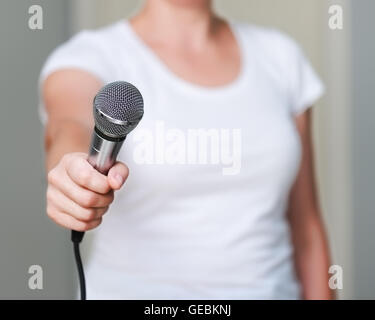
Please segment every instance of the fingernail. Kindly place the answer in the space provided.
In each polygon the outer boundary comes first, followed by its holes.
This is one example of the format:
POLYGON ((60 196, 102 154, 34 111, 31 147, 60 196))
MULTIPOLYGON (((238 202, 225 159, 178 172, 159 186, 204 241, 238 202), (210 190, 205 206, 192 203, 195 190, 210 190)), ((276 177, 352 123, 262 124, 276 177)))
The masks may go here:
POLYGON ((120 184, 118 185, 122 185, 123 183, 123 178, 120 174, 116 174, 115 176, 115 180, 120 184))

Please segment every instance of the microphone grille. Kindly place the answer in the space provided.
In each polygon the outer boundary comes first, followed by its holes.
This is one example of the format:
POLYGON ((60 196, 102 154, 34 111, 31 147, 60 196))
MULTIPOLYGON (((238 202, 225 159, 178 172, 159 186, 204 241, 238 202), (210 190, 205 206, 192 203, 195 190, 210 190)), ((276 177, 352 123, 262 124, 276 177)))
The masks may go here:
POLYGON ((138 125, 139 121, 142 119, 144 111, 143 108, 143 99, 141 94, 135 86, 125 81, 118 81, 106 85, 99 91, 94 100, 94 118, 96 127, 104 134, 114 138, 123 138, 138 125))

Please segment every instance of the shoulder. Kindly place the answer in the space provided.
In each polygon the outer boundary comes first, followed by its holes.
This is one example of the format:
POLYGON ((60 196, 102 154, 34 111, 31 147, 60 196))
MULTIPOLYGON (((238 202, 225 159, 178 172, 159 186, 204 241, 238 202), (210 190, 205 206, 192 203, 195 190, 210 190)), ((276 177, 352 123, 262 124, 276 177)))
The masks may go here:
POLYGON ((241 35, 250 50, 270 60, 273 60, 278 63, 284 64, 293 59, 297 59, 302 53, 300 45, 289 35, 277 29, 265 27, 244 23, 234 23, 235 27, 241 35))
POLYGON ((118 51, 115 47, 119 43, 118 39, 121 34, 121 22, 117 22, 108 26, 93 30, 84 30, 79 32, 53 50, 48 57, 42 69, 40 77, 41 82, 50 74, 60 69, 72 68, 81 69, 91 72, 105 83, 115 67, 113 64, 114 60, 114 54, 118 51))
POLYGON ((276 29, 257 26, 249 24, 237 23, 235 26, 242 38, 245 47, 246 53, 251 61, 255 60, 258 68, 275 80, 277 85, 282 88, 287 95, 292 109, 294 113, 300 112, 313 103, 323 94, 324 90, 323 84, 310 63, 299 44, 289 35, 276 29))
POLYGON ((62 44, 56 48, 55 52, 68 51, 83 50, 89 52, 91 51, 93 54, 98 51, 104 51, 109 48, 115 43, 118 38, 120 31, 120 22, 117 22, 108 26, 96 29, 86 29, 79 32, 73 36, 67 41, 62 44))

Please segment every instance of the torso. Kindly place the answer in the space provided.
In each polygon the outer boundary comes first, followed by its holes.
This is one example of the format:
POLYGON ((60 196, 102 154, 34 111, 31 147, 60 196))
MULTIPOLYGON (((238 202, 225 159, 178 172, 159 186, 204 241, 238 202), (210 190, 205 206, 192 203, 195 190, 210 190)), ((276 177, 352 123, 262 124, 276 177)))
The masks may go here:
POLYGON ((268 70, 269 65, 264 63, 261 49, 254 50, 250 28, 238 25, 232 26, 244 58, 240 73, 231 81, 220 86, 208 87, 199 85, 196 78, 185 79, 177 75, 179 71, 170 69, 136 34, 128 23, 120 23, 112 28, 111 54, 113 63, 107 81, 126 80, 135 84, 143 94, 145 103, 145 115, 139 126, 127 139, 119 157, 130 167, 130 176, 124 188, 120 191, 100 227, 88 234, 85 244, 88 298, 164 299, 215 298, 251 299, 256 298, 299 298, 299 286, 294 273, 288 223, 285 218, 288 194, 297 172, 300 159, 300 144, 283 86, 268 70), (202 145, 195 144, 197 136, 202 145))

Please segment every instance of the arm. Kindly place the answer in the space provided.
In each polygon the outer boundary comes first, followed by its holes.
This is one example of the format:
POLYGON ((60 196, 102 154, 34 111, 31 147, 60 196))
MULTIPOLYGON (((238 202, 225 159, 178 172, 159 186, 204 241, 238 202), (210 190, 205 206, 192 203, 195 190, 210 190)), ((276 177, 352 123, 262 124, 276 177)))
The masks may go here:
POLYGON ((302 160, 300 169, 296 180, 291 192, 288 214, 291 230, 295 254, 295 262, 297 273, 302 285, 304 299, 333 299, 333 293, 328 286, 330 260, 325 232, 321 218, 316 192, 313 167, 313 158, 311 128, 311 113, 309 109, 304 114, 300 115, 296 118, 296 126, 300 135, 302 146, 302 160))
POLYGON ((43 98, 48 116, 48 120, 45 132, 45 143, 47 171, 51 169, 57 164, 64 154, 72 152, 87 152, 90 139, 90 134, 94 124, 91 109, 93 99, 96 93, 101 87, 101 83, 95 78, 89 74, 81 71, 71 70, 62 70, 54 73, 47 78, 43 86, 43 98))
POLYGON ((94 123, 92 113, 92 102, 95 95, 102 85, 99 80, 88 73, 76 70, 62 70, 51 74, 43 84, 43 99, 48 117, 45 135, 46 163, 48 175, 47 202, 47 214, 54 222, 66 228, 79 231, 85 231, 98 227, 114 196, 113 190, 118 190, 125 181, 128 175, 128 169, 124 164, 120 163, 115 164, 108 173, 108 177, 97 172, 87 161, 87 155, 94 123))

